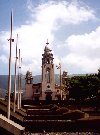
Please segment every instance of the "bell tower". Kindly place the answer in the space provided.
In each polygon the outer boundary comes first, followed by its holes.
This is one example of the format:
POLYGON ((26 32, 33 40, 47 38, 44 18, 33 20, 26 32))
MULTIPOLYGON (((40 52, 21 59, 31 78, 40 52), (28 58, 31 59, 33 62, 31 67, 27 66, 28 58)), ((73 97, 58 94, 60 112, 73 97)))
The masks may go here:
POLYGON ((33 83, 32 80, 33 82, 32 72, 28 71, 27 71, 26 76, 25 80, 26 78, 25 89, 25 98, 28 99, 32 99, 33 92, 32 87, 33 83))
POLYGON ((53 61, 54 57, 53 59, 53 54, 51 52, 52 50, 48 48, 48 43, 49 45, 48 41, 48 39, 46 45, 44 49, 44 54, 42 54, 42 100, 54 100, 55 98, 55 86, 54 71, 54 66, 53 61))
POLYGON ((28 71, 27 70, 26 76, 25 80, 26 78, 26 84, 32 84, 33 77, 32 76, 32 72, 28 71))

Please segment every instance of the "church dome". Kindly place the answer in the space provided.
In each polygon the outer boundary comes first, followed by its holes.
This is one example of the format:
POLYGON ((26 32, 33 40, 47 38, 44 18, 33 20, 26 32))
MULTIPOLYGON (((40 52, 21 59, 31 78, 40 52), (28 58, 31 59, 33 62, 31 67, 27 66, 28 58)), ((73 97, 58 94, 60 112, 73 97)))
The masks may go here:
POLYGON ((44 52, 48 54, 49 53, 51 52, 51 48, 50 50, 46 45, 44 51, 44 52))

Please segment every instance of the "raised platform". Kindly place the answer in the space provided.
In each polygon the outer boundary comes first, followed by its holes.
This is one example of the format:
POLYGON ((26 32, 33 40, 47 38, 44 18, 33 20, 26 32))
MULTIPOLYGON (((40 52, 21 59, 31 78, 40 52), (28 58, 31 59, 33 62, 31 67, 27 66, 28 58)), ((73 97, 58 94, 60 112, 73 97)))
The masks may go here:
POLYGON ((0 115, 0 127, 2 131, 8 133, 9 134, 18 135, 22 135, 25 129, 25 127, 23 127, 20 125, 11 120, 8 119, 1 114, 0 115))
MULTIPOLYGON (((39 132, 43 132, 43 130, 47 131, 48 132, 70 132, 87 131, 100 132, 100 115, 99 106, 96 106, 99 108, 95 108, 95 106, 83 105, 76 105, 78 104, 71 105, 67 105, 64 100, 64 102, 59 102, 59 104, 53 100, 54 104, 49 104, 45 102, 40 101, 36 103, 33 101, 25 101, 23 105, 21 106, 24 107, 18 110, 16 107, 16 111, 14 114, 13 109, 13 105, 11 102, 11 117, 14 122, 14 123, 18 123, 22 126, 25 127, 25 131, 23 129, 22 132, 25 132, 35 132, 33 133, 39 132), (89 116, 85 115, 83 114, 90 114, 89 116), (76 109, 78 109, 78 113, 77 111, 76 109)), ((7 102, 5 101, 1 101, 0 104, 0 110, 2 114, 6 116, 7 112, 7 102)), ((5 116, 6 120, 6 124, 10 126, 9 121, 5 116)), ((0 131, 3 131, 5 135, 4 126, 1 126, 2 130, 1 128, 0 131)), ((10 131, 5 128, 8 134, 10 131)), ((10 135, 14 134, 11 131, 10 135)), ((14 125, 16 124, 12 125, 16 128, 18 128, 14 125)), ((22 130, 20 128, 19 130, 20 132, 22 130)), ((5 120, 3 119, 2 119, 3 121, 5 120)), ((1 123, 1 119, 0 121, 1 123)))

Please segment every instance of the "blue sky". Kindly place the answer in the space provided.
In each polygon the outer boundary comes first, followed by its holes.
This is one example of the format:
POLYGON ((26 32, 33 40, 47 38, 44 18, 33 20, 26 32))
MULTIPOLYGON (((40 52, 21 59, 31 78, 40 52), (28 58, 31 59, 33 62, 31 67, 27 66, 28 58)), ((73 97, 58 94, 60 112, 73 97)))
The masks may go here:
POLYGON ((10 33, 10 17, 12 7, 13 9, 13 37, 15 41, 12 45, 12 74, 14 74, 15 50, 17 32, 19 36, 18 41, 18 46, 21 50, 21 56, 23 60, 22 65, 22 73, 25 74, 27 70, 31 70, 33 73, 33 75, 41 74, 41 58, 44 51, 45 44, 47 39, 49 40, 49 47, 51 48, 54 55, 55 73, 59 73, 55 66, 61 62, 62 67, 62 71, 65 70, 70 74, 94 73, 98 72, 97 71, 100 66, 100 12, 100 0, 44 0, 0 0, 0 64, 0 74, 8 74, 8 69, 9 47, 9 42, 6 40, 9 39, 10 33))

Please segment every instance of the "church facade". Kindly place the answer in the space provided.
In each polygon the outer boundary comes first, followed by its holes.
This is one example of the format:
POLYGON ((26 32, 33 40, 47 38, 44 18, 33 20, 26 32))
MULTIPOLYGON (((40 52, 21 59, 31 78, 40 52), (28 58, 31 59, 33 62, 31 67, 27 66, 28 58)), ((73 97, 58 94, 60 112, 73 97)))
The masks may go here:
MULTIPOLYGON (((61 86, 55 84, 54 66, 53 60, 54 60, 52 52, 52 50, 48 48, 48 44, 50 43, 47 42, 45 47, 44 49, 44 53, 42 55, 42 75, 41 79, 42 77, 41 83, 34 84, 33 81, 32 72, 28 71, 27 71, 26 75, 25 92, 25 99, 32 100, 57 100, 59 99, 60 101, 62 97, 63 100, 66 99, 66 94, 61 90, 61 86)), ((65 84, 65 80, 67 79, 67 74, 65 76, 65 72, 66 73, 68 73, 64 71, 63 75, 62 76, 62 84, 64 87, 63 81, 65 84), (64 78, 63 76, 64 74, 64 78)))

